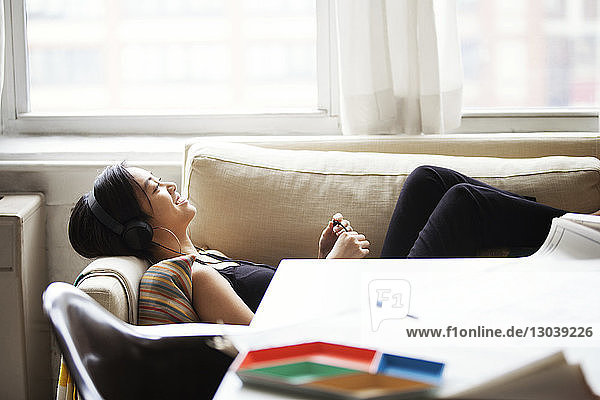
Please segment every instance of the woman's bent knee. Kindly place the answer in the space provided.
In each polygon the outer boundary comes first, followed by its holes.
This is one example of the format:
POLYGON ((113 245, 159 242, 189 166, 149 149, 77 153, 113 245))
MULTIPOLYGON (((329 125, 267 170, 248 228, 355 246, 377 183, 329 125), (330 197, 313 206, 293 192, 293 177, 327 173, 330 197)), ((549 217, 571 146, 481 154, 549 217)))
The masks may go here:
POLYGON ((433 183, 437 185, 442 185, 443 182, 438 171, 439 167, 432 166, 428 165, 424 165, 418 167, 411 172, 407 178, 404 184, 405 187, 418 187, 422 185, 430 185, 433 183))
POLYGON ((477 191, 477 187, 468 183, 459 183, 449 188, 440 201, 438 208, 443 212, 453 214, 460 210, 463 211, 470 211, 475 212, 476 201, 475 192, 477 191))
POLYGON ((413 170, 409 175, 407 179, 413 179, 432 178, 436 178, 439 176, 438 171, 440 167, 429 165, 421 165, 413 170))
POLYGON ((476 191, 477 187, 471 184, 467 183, 459 183, 454 185, 447 191, 445 196, 458 201, 469 201, 474 199, 474 191, 476 191))

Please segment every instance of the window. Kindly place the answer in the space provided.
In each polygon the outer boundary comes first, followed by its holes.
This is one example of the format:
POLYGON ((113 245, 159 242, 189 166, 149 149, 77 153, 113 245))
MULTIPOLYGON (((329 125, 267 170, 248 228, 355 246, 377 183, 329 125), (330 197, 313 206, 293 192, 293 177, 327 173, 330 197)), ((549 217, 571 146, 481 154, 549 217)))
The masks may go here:
POLYGON ((465 80, 464 93, 464 108, 498 108, 509 107, 514 109, 539 108, 600 108, 600 0, 458 0, 458 13, 461 32, 465 80))
POLYGON ((29 99, 31 112, 71 113, 76 112, 126 113, 180 111, 191 113, 236 113, 317 109, 316 0, 236 0, 224 1, 202 0, 28 0, 26 4, 30 86, 29 99))
POLYGON ((14 0, 4 2, 7 25, 6 83, 2 97, 3 133, 158 134, 338 134, 337 73, 330 59, 335 38, 331 36, 330 11, 333 0, 14 0))
MULTIPOLYGON (((116 133, 205 134, 339 134, 336 55, 335 0, 13 0, 4 2, 7 34, 6 77, 2 103, 3 132, 14 133, 44 133, 109 134, 116 133)), ((465 79, 463 124, 458 132, 557 131, 598 131, 598 110, 600 106, 600 0, 457 0, 465 79)))

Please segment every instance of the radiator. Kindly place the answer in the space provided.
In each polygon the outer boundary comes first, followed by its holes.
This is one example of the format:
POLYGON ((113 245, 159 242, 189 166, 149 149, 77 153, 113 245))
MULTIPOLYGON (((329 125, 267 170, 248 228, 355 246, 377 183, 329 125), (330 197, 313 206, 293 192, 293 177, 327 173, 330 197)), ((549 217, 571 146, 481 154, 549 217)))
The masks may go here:
POLYGON ((50 355, 50 342, 49 325, 42 311, 41 302, 42 293, 48 283, 45 248, 45 223, 44 198, 42 194, 0 194, 0 358, 0 399, 47 399, 52 397, 49 359, 50 355))

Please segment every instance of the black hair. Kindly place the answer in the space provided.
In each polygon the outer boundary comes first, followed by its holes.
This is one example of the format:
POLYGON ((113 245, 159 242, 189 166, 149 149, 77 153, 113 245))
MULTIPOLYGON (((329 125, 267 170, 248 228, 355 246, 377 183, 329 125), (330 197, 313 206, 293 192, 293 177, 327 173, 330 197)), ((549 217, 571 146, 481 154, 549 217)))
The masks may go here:
MULTIPOLYGON (((87 201, 88 193, 80 198, 72 209, 68 226, 68 233, 70 242, 74 250, 79 254, 88 258, 93 258, 103 256, 135 256, 146 259, 149 255, 145 250, 135 250, 127 246, 121 237, 112 231, 97 219, 92 212, 87 201)), ((100 205, 109 215, 122 224, 126 223, 134 219, 147 221, 149 217, 142 209, 136 192, 143 194, 150 205, 150 203, 145 192, 127 169, 126 162, 121 163, 106 167, 96 179, 93 187, 95 198, 100 205)))

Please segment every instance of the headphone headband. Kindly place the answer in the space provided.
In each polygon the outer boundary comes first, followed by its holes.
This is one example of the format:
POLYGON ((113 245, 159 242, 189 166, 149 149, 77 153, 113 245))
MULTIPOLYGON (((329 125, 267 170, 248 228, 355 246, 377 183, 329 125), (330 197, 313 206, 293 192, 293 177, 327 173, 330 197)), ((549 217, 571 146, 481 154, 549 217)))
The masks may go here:
POLYGON ((151 226, 145 221, 138 219, 134 219, 126 223, 125 225, 120 223, 107 213, 95 198, 94 193, 94 189, 87 195, 87 203, 96 219, 105 226, 120 237, 129 247, 135 250, 142 250, 147 248, 152 244, 153 231, 151 226))
POLYGON ((122 235, 125 229, 124 225, 118 222, 105 211, 95 198, 94 193, 94 189, 92 189, 89 194, 87 198, 88 204, 92 212, 97 219, 104 225, 112 231, 118 235, 122 235))

